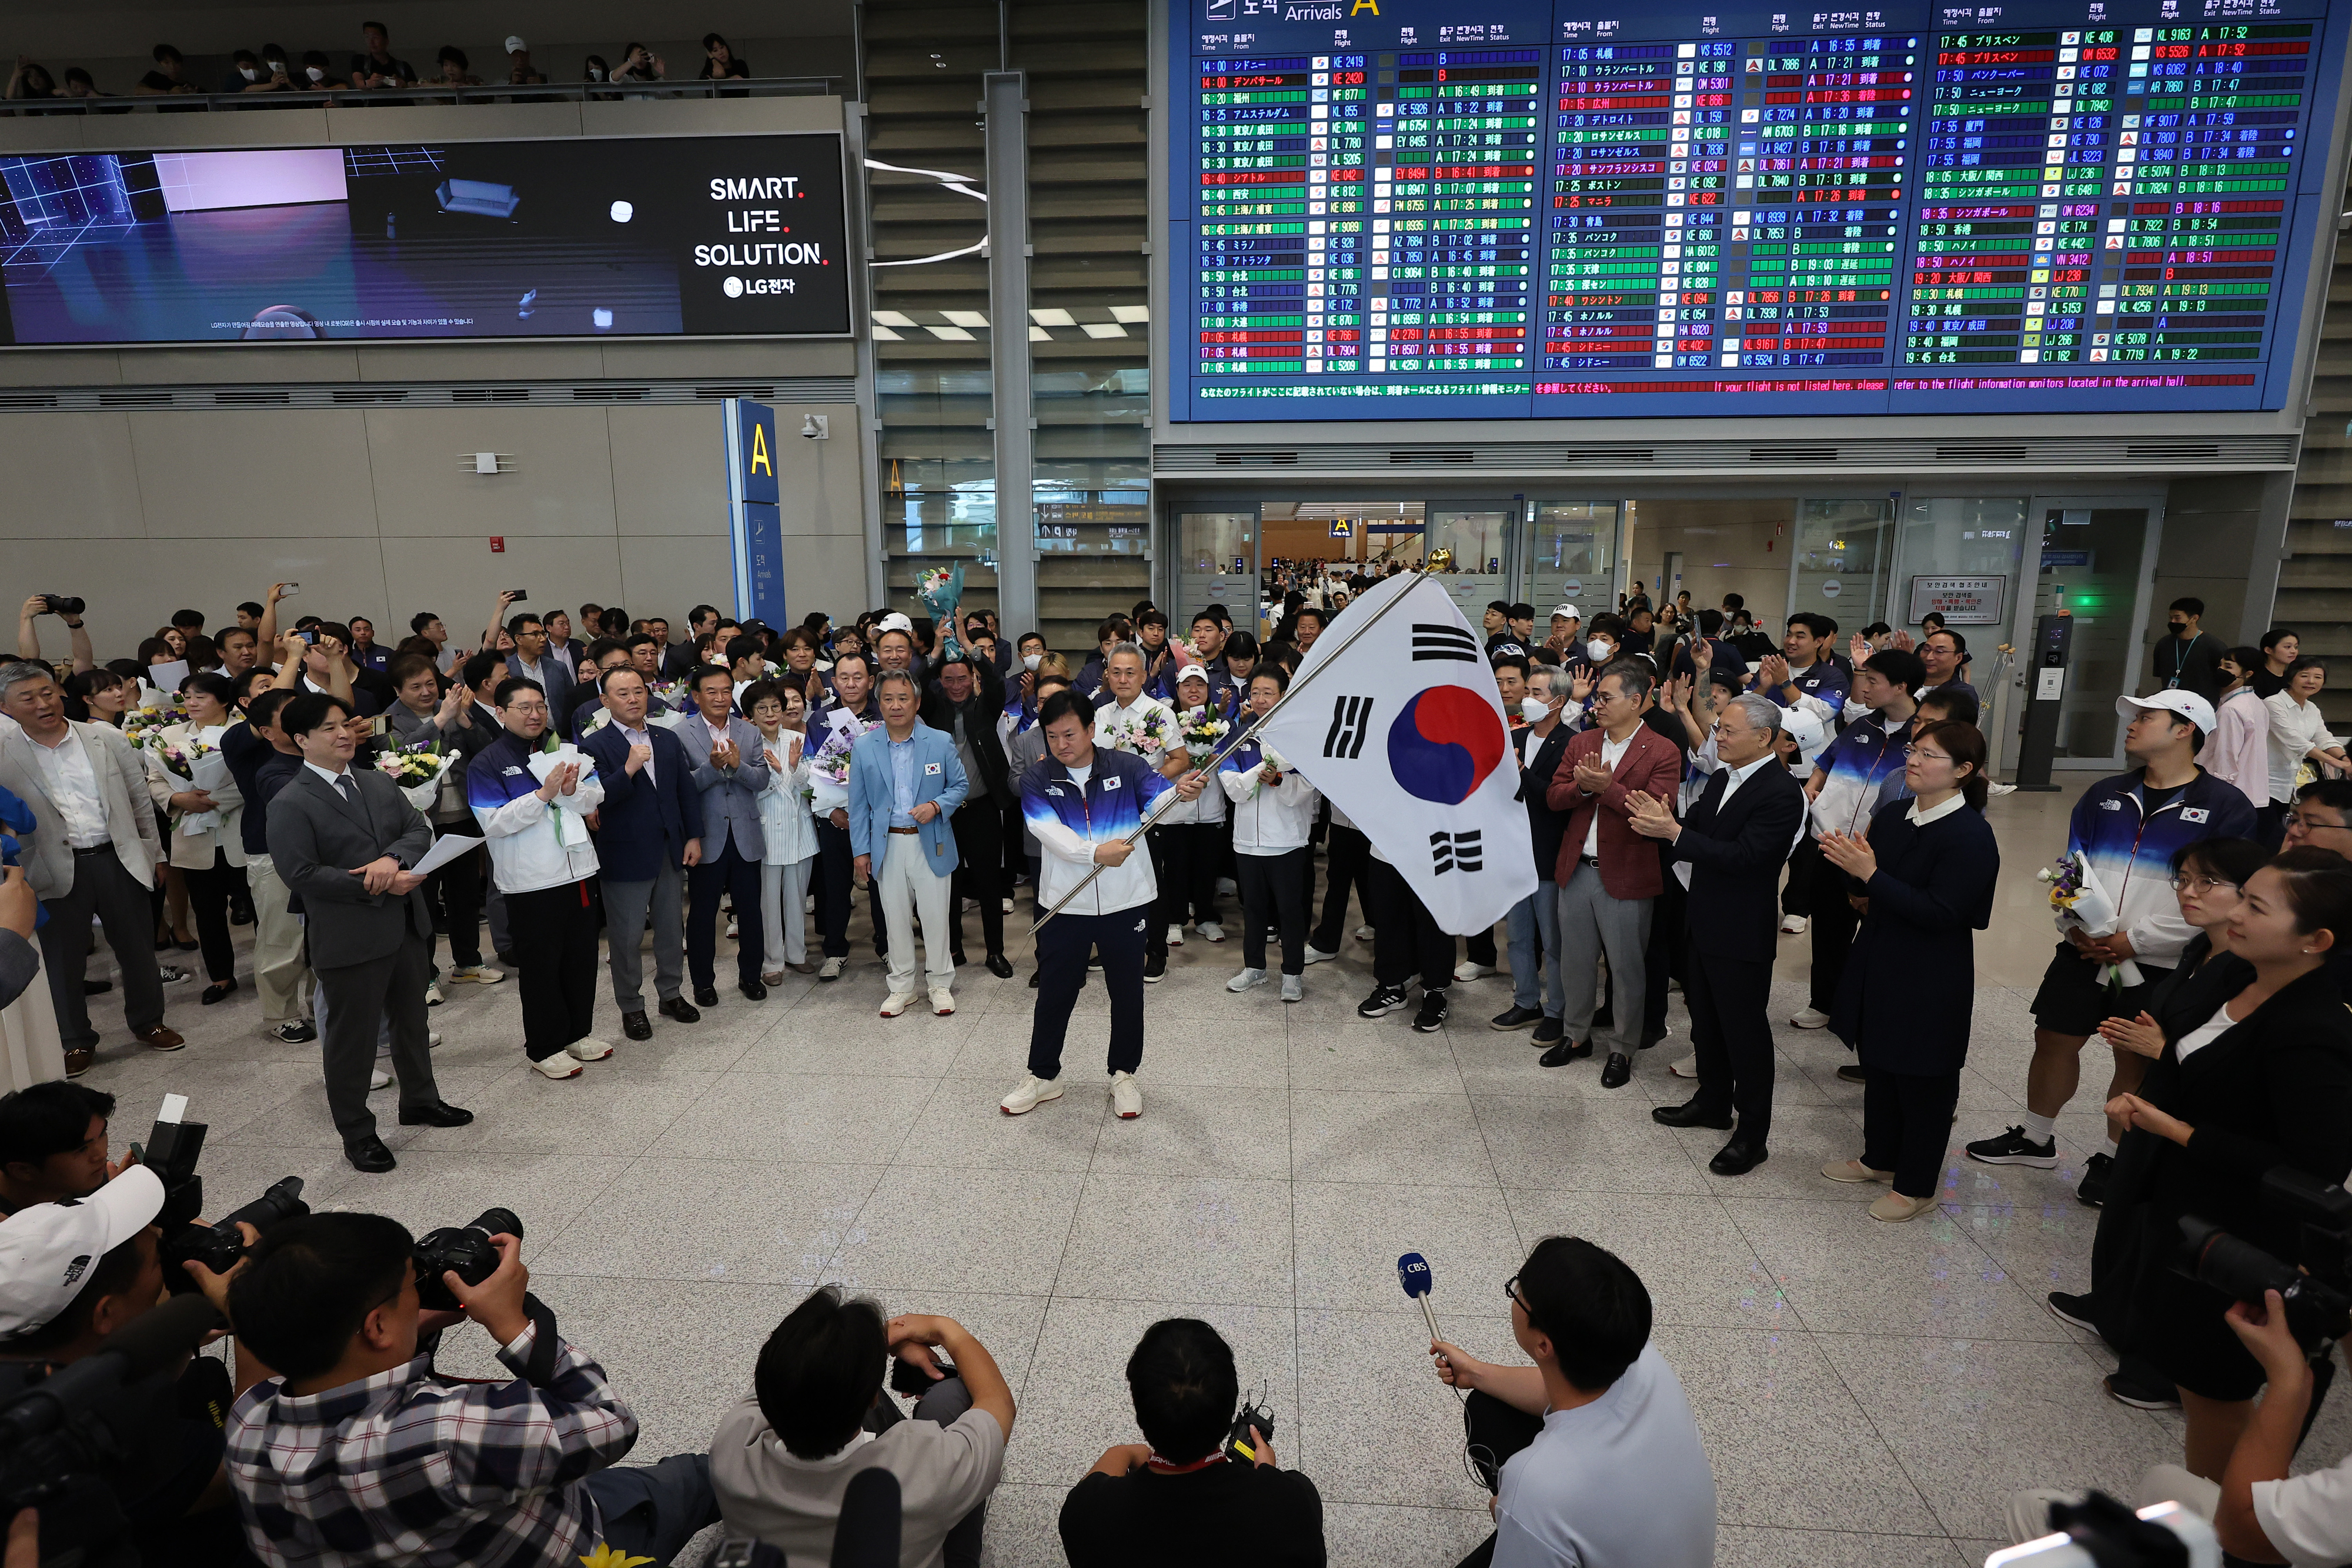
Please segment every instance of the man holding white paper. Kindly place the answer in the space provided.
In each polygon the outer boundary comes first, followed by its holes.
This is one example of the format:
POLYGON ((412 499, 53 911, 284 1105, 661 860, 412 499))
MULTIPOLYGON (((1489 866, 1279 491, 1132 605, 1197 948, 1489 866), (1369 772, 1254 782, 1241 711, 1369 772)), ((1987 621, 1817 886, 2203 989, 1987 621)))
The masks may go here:
POLYGON ((488 839, 495 882, 507 904, 512 949, 519 971, 526 1050, 534 1070, 551 1081, 577 1077, 583 1062, 609 1057, 613 1046, 592 1035, 597 967, 597 924, 586 881, 600 869, 586 819, 599 808, 604 795, 592 760, 569 745, 552 745, 546 692, 534 681, 511 676, 499 684, 494 700, 504 734, 467 763, 467 798, 488 839))

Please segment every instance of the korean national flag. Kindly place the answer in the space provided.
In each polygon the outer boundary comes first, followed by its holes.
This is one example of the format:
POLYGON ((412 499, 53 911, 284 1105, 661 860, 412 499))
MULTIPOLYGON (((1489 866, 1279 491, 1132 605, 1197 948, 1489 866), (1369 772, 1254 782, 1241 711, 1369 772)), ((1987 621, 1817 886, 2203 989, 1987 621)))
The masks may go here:
POLYGON ((1445 930, 1459 935, 1485 930, 1538 886, 1528 820, 1518 796, 1520 774, 1490 668, 1466 620, 1436 579, 1399 575, 1369 591, 1335 621, 1305 658, 1286 704, 1259 737, 1348 814, 1400 872, 1445 930))

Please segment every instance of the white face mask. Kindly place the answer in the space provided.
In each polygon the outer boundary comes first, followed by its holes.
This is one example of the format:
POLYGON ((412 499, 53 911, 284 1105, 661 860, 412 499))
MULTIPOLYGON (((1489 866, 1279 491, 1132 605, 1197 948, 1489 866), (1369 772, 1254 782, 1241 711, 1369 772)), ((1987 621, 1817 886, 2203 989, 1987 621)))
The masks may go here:
POLYGON ((593 81, 600 81, 604 79, 604 74, 603 68, 592 67, 588 71, 588 78, 593 81))
POLYGON ((240 75, 248 82, 258 81, 258 72, 257 68, 247 66, 238 68, 240 75))
POLYGON ((1041 664, 1043 655, 1034 653, 1024 655, 1022 662, 1024 671, 1034 673, 1041 664))
POLYGON ((322 81, 325 74, 324 70, 320 68, 313 67, 305 67, 305 75, 314 83, 322 81))
POLYGON ((1530 695, 1522 698, 1519 705, 1520 716, 1530 724, 1540 723, 1549 716, 1550 710, 1548 703, 1543 698, 1530 695))
POLYGON ((1595 664, 1606 663, 1614 651, 1614 644, 1604 639, 1596 638, 1588 642, 1586 647, 1589 659, 1595 664))

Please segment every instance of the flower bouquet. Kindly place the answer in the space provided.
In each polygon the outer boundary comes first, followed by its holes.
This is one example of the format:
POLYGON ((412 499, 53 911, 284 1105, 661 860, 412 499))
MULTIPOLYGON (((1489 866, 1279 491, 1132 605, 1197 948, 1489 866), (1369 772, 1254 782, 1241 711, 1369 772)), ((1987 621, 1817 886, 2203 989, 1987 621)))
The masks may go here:
MULTIPOLYGON (((2049 900, 2061 934, 2078 929, 2094 940, 2115 935, 2122 924, 2117 904, 2078 851, 2038 873, 2039 879, 2049 886, 2049 900)), ((2131 959, 2100 966, 2099 981, 2111 989, 2136 988, 2143 982, 2142 973, 2131 959)))
POLYGON ((1164 707, 1145 706, 1125 716, 1105 718, 1098 725, 1096 741, 1113 749, 1138 755, 1157 764, 1173 746, 1181 744, 1181 737, 1174 716, 1164 707))
POLYGON ((137 707, 127 710, 123 715, 121 731, 124 737, 135 746, 150 746, 153 737, 163 727, 180 722, 182 715, 171 708, 137 707))
MULTIPOLYGON (((554 770, 570 763, 579 767, 575 787, 593 781, 595 775, 593 759, 560 737, 551 728, 544 737, 538 750, 530 756, 528 765, 533 777, 543 784, 554 770)), ((558 795, 552 802, 552 819, 561 846, 569 849, 589 841, 590 833, 582 810, 573 803, 577 796, 558 795)))
MULTIPOLYGON (((185 782, 187 789, 214 793, 227 787, 232 778, 217 746, 207 742, 193 732, 184 730, 178 739, 166 740, 157 727, 149 726, 141 743, 172 778, 185 782)), ((215 831, 221 824, 222 813, 215 810, 186 813, 180 821, 180 830, 192 834, 215 831)))
POLYGON ((860 737, 875 727, 873 723, 852 716, 841 716, 810 760, 808 779, 812 813, 824 815, 846 807, 852 747, 860 737))
POLYGON ((1181 726, 1181 738, 1196 767, 1205 765, 1214 755, 1232 728, 1231 722, 1218 715, 1214 707, 1205 706, 1193 709, 1181 726))
POLYGON ((442 754, 438 741, 416 749, 387 749, 378 755, 374 767, 398 784, 413 807, 421 812, 433 812, 438 802, 441 784, 455 758, 453 754, 442 754))

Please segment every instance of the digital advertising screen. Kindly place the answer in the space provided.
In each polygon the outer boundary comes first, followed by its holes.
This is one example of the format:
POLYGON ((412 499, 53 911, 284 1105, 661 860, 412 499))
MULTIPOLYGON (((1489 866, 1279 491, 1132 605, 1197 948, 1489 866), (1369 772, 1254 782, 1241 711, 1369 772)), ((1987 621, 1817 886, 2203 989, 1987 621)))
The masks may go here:
POLYGON ((257 150, 0 155, 0 345, 845 334, 851 325, 840 137, 821 133, 747 137, 587 139, 257 150))
POLYGON ((2309 268, 2337 208, 2326 180, 2347 20, 2321 0, 2050 0, 1837 10, 1752 4, 1553 6, 1543 0, 1172 0, 1184 18, 1173 47, 1171 418, 1196 421, 2275 410, 2287 402, 2309 268))

